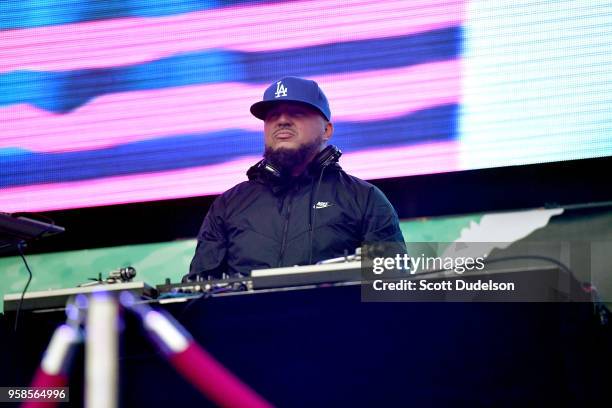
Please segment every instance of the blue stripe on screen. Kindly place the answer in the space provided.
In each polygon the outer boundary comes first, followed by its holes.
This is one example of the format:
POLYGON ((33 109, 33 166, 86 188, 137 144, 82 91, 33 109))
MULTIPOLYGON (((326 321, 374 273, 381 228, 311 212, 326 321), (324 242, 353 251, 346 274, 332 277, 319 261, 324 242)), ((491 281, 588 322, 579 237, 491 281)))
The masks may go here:
MULTIPOLYGON (((0 188, 39 183, 82 180, 103 177, 187 168, 220 163, 241 156, 262 154, 262 133, 230 129, 213 133, 180 135, 143 141, 96 150, 60 153, 36 153, 6 149, 7 155, 0 148, 0 166, 3 170, 3 176, 0 180, 0 188)), ((383 121, 335 123, 334 142, 345 152, 375 148, 411 145, 428 141, 438 141, 455 139, 457 130, 458 105, 446 105, 383 121)))
POLYGON ((308 77, 318 75, 394 68, 453 59, 459 56, 461 27, 452 27, 409 36, 331 44, 272 52, 245 53, 219 50, 210 50, 183 54, 147 63, 124 67, 57 72, 16 71, 0 75, 0 107, 23 102, 56 113, 67 113, 85 104, 94 97, 112 93, 202 84, 228 82, 268 83, 286 75, 308 77))

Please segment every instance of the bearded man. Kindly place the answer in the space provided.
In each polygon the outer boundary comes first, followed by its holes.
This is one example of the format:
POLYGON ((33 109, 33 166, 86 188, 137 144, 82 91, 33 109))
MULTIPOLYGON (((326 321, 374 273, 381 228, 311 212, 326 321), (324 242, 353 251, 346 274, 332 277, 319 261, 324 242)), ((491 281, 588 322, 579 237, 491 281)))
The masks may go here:
POLYGON ((296 77, 285 77, 273 83, 265 90, 263 100, 252 105, 250 111, 256 117, 264 121, 264 158, 247 171, 248 179, 222 194, 215 200, 205 218, 198 235, 197 247, 186 280, 195 280, 209 277, 218 278, 225 274, 233 277, 246 276, 254 269, 313 264, 319 261, 352 253, 365 242, 404 242, 396 212, 384 195, 378 188, 343 171, 337 162, 342 152, 334 146, 328 144, 334 130, 327 98, 316 82, 296 77))

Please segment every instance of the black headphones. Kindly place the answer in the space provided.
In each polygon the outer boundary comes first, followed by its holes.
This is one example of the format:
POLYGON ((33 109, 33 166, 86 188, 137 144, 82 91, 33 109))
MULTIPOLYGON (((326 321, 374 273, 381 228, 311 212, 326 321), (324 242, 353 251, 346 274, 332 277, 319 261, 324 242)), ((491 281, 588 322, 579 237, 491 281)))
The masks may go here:
MULTIPOLYGON (((332 164, 337 163, 342 153, 340 149, 333 145, 329 145, 315 156, 308 167, 311 172, 316 172, 332 164)), ((282 172, 264 159, 262 159, 248 170, 247 175, 250 181, 261 175, 268 177, 274 180, 280 180, 285 177, 282 172)))

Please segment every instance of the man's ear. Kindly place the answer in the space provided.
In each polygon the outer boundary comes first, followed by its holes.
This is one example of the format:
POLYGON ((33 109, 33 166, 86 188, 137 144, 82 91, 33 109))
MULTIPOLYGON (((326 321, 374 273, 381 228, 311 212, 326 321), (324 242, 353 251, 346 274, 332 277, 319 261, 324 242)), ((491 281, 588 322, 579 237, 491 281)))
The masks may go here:
POLYGON ((324 131, 323 138, 325 142, 329 141, 331 138, 333 134, 334 126, 333 128, 333 123, 329 122, 326 122, 324 131))

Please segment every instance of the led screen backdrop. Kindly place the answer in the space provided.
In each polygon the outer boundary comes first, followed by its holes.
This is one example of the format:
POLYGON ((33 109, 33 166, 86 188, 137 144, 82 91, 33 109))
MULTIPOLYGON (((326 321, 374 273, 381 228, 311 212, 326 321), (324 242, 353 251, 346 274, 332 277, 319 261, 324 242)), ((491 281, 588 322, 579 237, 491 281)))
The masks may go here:
POLYGON ((259 159, 262 151, 261 122, 250 116, 248 109, 268 84, 287 74, 316 79, 329 96, 336 130, 333 140, 345 153, 340 163, 350 172, 365 179, 382 178, 612 155, 612 1, 487 1, 417 0, 413 1, 313 0, 284 1, 125 0, 3 0, 0 8, 0 211, 37 211, 215 194, 245 179, 245 170, 259 159))

